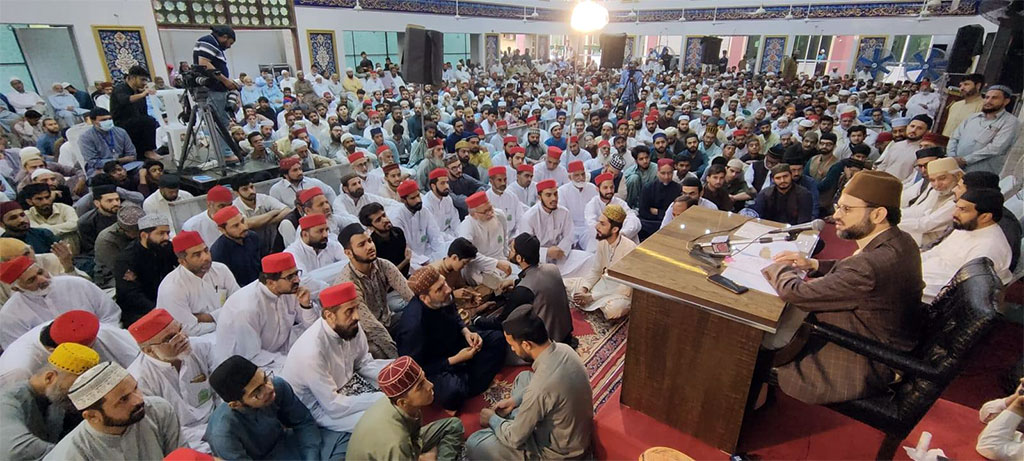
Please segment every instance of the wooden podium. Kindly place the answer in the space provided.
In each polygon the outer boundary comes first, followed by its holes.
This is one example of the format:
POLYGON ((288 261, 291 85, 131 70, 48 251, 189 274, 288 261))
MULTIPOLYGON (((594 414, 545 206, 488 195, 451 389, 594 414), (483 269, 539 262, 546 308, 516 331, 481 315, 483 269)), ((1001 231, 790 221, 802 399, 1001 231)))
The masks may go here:
MULTIPOLYGON (((621 401, 625 404, 723 451, 733 453, 737 445, 758 349, 765 333, 774 333, 784 305, 778 297, 751 289, 742 295, 737 295, 706 280, 706 276, 722 271, 703 264, 689 255, 688 243, 708 232, 739 228, 750 217, 692 206, 608 270, 608 276, 633 288, 621 401)), ((779 228, 784 225, 764 220, 754 221, 779 228)))

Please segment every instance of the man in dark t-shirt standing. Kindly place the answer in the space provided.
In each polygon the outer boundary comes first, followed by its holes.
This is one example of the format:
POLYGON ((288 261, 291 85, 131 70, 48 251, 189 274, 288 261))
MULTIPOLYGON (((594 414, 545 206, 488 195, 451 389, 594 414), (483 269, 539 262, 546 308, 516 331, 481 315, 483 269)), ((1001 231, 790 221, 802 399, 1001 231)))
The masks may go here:
POLYGON ((160 156, 156 152, 156 131, 159 125, 157 121, 148 114, 146 98, 150 95, 155 94, 156 90, 150 86, 150 74, 146 68, 137 65, 130 68, 124 80, 113 87, 110 103, 110 112, 115 125, 125 130, 132 142, 137 153, 141 153, 148 159, 158 160, 160 156))
MULTIPOLYGON (((227 95, 229 91, 239 89, 237 85, 231 80, 224 51, 228 49, 235 43, 236 35, 232 28, 225 26, 213 26, 210 34, 200 37, 195 44, 193 50, 193 65, 220 72, 206 85, 209 90, 209 100, 214 114, 223 125, 227 128, 230 118, 227 109, 227 95)), ((228 138, 223 139, 225 161, 234 162, 238 160, 228 146, 228 138)))
POLYGON ((382 205, 374 201, 362 207, 359 212, 359 219, 362 224, 372 230, 371 237, 377 249, 378 256, 392 262, 401 272, 404 277, 408 278, 411 255, 411 250, 408 248, 403 230, 393 226, 386 214, 382 205))

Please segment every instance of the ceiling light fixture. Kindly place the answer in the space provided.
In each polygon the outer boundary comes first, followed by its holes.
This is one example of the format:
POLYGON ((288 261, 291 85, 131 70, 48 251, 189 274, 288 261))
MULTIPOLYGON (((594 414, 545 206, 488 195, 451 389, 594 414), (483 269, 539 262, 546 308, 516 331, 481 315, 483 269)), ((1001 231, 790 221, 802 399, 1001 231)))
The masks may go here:
POLYGON ((604 28, 609 23, 609 12, 605 7, 596 3, 591 0, 582 0, 575 5, 572 11, 570 22, 570 26, 576 31, 584 33, 590 33, 604 28))
POLYGON ((361 10, 363 9, 360 4, 359 1, 360 0, 356 0, 355 7, 354 5, 353 10, 361 10))
POLYGON ((679 22, 683 22, 686 21, 685 14, 685 8, 681 10, 681 15, 679 19, 678 20, 679 22))

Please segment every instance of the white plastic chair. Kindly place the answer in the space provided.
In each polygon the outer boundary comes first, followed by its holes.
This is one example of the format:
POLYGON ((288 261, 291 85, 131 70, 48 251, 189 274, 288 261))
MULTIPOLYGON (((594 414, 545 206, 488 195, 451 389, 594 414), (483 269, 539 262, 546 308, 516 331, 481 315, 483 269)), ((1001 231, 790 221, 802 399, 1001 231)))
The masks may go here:
POLYGON ((75 166, 80 168, 84 167, 85 162, 77 143, 69 140, 61 145, 57 163, 68 166, 75 166))

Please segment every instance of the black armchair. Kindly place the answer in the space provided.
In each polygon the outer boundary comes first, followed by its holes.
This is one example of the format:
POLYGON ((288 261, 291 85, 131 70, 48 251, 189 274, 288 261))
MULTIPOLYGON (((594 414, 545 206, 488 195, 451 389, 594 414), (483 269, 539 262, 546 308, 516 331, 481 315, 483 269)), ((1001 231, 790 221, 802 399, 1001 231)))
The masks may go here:
POLYGON ((991 329, 997 316, 998 298, 1002 286, 989 259, 982 257, 970 261, 960 269, 931 305, 923 306, 923 336, 918 346, 909 353, 897 351, 887 345, 811 319, 806 322, 814 335, 897 370, 903 378, 892 386, 888 395, 833 404, 830 408, 884 432, 886 436, 876 456, 880 459, 891 460, 901 441, 906 438, 946 388, 960 373, 975 346, 991 329))

